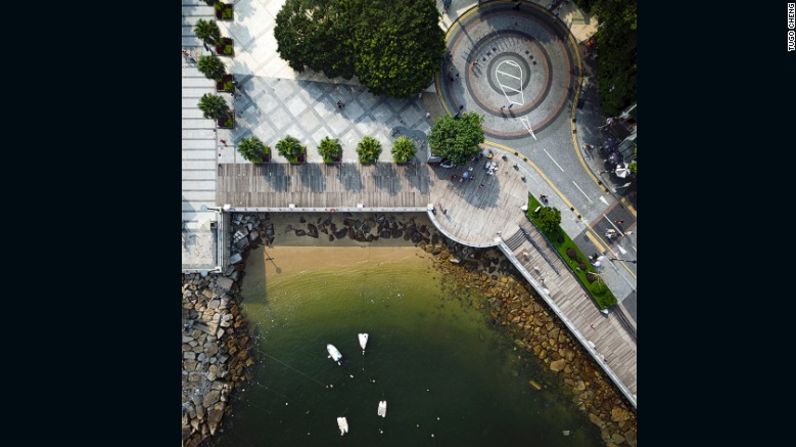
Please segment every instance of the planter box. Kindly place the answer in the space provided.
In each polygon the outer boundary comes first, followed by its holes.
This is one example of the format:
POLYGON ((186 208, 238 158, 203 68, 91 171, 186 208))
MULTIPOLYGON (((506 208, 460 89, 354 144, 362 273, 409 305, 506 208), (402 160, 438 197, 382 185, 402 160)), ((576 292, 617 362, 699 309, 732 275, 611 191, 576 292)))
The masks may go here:
POLYGON ((293 165, 297 165, 304 164, 306 160, 306 156, 307 155, 303 154, 295 161, 293 161, 289 160, 289 163, 293 165))
POLYGON ((224 129, 230 129, 234 128, 234 114, 230 113, 230 114, 217 120, 218 127, 224 129))
POLYGON ((221 41, 215 47, 217 55, 226 56, 234 56, 234 50, 233 39, 224 37, 219 40, 221 41))
POLYGON ((217 2, 214 6, 215 11, 215 15, 218 20, 229 21, 233 20, 234 8, 232 4, 225 4, 221 2, 217 2))
POLYGON ((223 92, 232 93, 234 90, 234 86, 232 82, 234 78, 232 74, 226 74, 220 80, 216 81, 216 92, 223 92))

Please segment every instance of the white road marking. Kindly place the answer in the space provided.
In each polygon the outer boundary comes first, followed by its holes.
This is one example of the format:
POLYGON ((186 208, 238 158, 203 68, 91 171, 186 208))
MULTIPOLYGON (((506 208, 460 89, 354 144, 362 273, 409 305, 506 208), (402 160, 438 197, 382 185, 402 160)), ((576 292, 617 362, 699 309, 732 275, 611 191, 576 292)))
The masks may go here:
POLYGON ((609 203, 602 195, 601 197, 600 195, 599 200, 602 202, 606 205, 609 205, 609 203))
POLYGON ((617 247, 621 253, 622 255, 627 254, 627 252, 622 246, 617 244, 617 247))
POLYGON ((546 154, 554 163, 562 172, 566 172, 564 170, 556 161, 548 152, 547 150, 543 148, 543 150, 546 154))
POLYGON ((590 203, 593 203, 592 199, 590 199, 577 183, 574 181, 571 182, 576 186, 576 187, 587 199, 590 203))
POLYGON ((625 235, 620 228, 616 226, 613 221, 611 221, 604 213, 603 217, 619 232, 623 237, 625 235))

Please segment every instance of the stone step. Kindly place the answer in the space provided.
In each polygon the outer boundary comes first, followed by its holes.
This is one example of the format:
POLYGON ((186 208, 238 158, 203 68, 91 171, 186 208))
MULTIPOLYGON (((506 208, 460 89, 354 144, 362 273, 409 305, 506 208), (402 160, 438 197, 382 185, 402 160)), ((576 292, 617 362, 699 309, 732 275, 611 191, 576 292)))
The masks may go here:
POLYGON ((210 139, 215 141, 216 136, 214 131, 209 129, 182 129, 182 139, 210 139))
POLYGON ((182 7, 183 6, 202 6, 207 5, 205 1, 203 0, 181 0, 182 7))
POLYGON ((182 173, 182 180, 211 180, 216 181, 216 172, 212 171, 186 171, 182 173))
POLYGON ((207 201, 182 201, 182 211, 184 212, 201 211, 202 204, 208 207, 214 207, 215 205, 214 201, 209 200, 207 201))
POLYGON ((207 6, 203 1, 201 5, 193 6, 182 6, 182 16, 185 17, 201 17, 199 18, 212 17, 215 21, 215 12, 213 7, 207 6))
POLYGON ((182 39, 182 46, 185 47, 202 47, 202 41, 195 37, 189 37, 183 36, 182 39))
POLYGON ((183 37, 187 37, 191 36, 195 37, 194 27, 191 25, 182 25, 182 35, 183 37))
POLYGON ((182 160, 182 168, 183 172, 190 170, 210 170, 216 173, 217 169, 217 161, 213 160, 182 160))
POLYGON ((217 146, 216 140, 182 140, 182 150, 197 150, 204 149, 215 150, 217 146))
POLYGON ((215 192, 207 191, 183 191, 182 196, 183 200, 192 201, 192 202, 199 201, 215 201, 215 192))
POLYGON ((182 151, 182 160, 211 160, 215 161, 217 157, 217 153, 214 151, 186 150, 188 151, 182 151))
POLYGON ((196 108, 188 108, 186 109, 182 109, 182 118, 185 119, 204 119, 204 117, 203 113, 200 109, 196 108))
POLYGON ((182 65, 182 78, 204 78, 205 76, 193 65, 182 65))
POLYGON ((215 93, 215 89, 201 88, 187 88, 182 88, 182 98, 201 98, 204 94, 209 93, 215 93))
POLYGON ((205 88, 209 92, 215 92, 215 81, 207 78, 203 74, 202 77, 182 77, 182 88, 205 88))
POLYGON ((215 122, 212 120, 201 118, 203 119, 182 119, 182 129, 215 129, 215 122))
POLYGON ((216 191, 216 180, 183 180, 182 183, 182 191, 216 191))
POLYGON ((183 110, 188 109, 198 109, 198 98, 183 98, 182 101, 182 106, 183 110))

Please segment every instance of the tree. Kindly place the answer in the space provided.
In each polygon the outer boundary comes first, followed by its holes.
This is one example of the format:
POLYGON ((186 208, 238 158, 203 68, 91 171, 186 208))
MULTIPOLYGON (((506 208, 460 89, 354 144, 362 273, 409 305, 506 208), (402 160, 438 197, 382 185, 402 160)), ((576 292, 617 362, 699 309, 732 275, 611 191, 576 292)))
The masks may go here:
POLYGON ((342 148, 340 144, 338 139, 334 139, 327 137, 322 139, 318 147, 318 152, 323 158, 324 163, 332 163, 340 161, 342 154, 342 148))
POLYGON ((393 144, 392 153, 394 162, 401 164, 409 162, 414 157, 415 151, 415 144, 412 140, 405 136, 400 136, 393 144))
POLYGON ((196 24, 194 30, 197 37, 204 42, 211 45, 215 45, 221 39, 220 30, 214 20, 199 19, 196 24))
POLYGON ((257 138, 257 137, 251 137, 243 138, 238 145, 238 150, 245 159, 255 164, 263 163, 270 160, 271 149, 257 138))
POLYGON ((444 34, 438 24, 439 13, 433 0, 406 0, 399 2, 388 0, 287 0, 277 14, 274 32, 280 56, 295 70, 302 71, 307 68, 322 72, 329 77, 341 76, 347 79, 356 75, 371 93, 405 97, 421 91, 431 83, 445 49, 444 34))
POLYGON ((277 51, 282 59, 286 60, 291 68, 300 72, 308 68, 315 71, 320 71, 330 78, 341 76, 349 80, 354 74, 352 47, 350 40, 350 15, 348 11, 353 9, 346 7, 352 0, 287 0, 277 14, 274 35, 278 45, 277 51))
POLYGON ((206 76, 207 78, 215 80, 220 80, 226 73, 225 67, 222 61, 215 55, 213 54, 207 56, 200 56, 198 63, 198 70, 206 76))
POLYGON ((203 113, 205 118, 218 120, 230 114, 230 110, 226 102, 221 96, 209 93, 205 93, 200 99, 198 103, 198 107, 203 113))
POLYGON ((559 230, 561 219, 561 214, 559 209, 552 207, 543 207, 538 214, 537 221, 541 231, 550 236, 556 234, 559 230))
POLYGON ((480 152, 479 144, 484 142, 484 135, 481 126, 483 117, 475 113, 469 112, 461 115, 459 119, 447 116, 437 121, 434 125, 429 137, 429 143, 432 154, 448 159, 459 165, 465 164, 480 152))
POLYGON ((359 0, 362 5, 362 11, 355 26, 354 51, 354 68, 358 78, 373 94, 384 94, 395 97, 405 97, 416 94, 424 89, 433 81, 433 77, 440 68, 440 62, 445 50, 445 36, 439 25, 439 12, 433 0, 406 0, 399 2, 392 0, 359 0))
POLYGON ((381 143, 371 136, 366 136, 357 144, 357 151, 360 163, 364 164, 371 163, 377 160, 382 150, 381 143))
POLYGON ((635 175, 637 175, 637 161, 634 161, 630 163, 628 167, 631 173, 635 175))
POLYGON ((636 92, 636 76, 637 66, 636 35, 637 21, 636 2, 623 0, 595 0, 591 6, 591 10, 599 17, 600 25, 596 34, 597 50, 597 64, 596 75, 601 104, 604 113, 610 116, 617 114, 635 100, 636 92))
POLYGON ((306 147, 301 144, 297 138, 287 135, 276 144, 276 148, 279 154, 288 159, 289 163, 300 163, 304 162, 306 151, 306 147))

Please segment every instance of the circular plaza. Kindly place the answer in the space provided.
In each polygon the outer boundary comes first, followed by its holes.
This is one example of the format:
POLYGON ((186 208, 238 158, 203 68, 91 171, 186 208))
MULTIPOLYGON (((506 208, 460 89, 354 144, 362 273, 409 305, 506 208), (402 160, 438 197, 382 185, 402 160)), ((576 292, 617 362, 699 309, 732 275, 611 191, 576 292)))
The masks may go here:
POLYGON ((460 111, 476 112, 484 116, 483 129, 488 136, 505 139, 522 138, 542 131, 560 115, 574 95, 577 66, 569 32, 557 18, 544 9, 532 3, 523 3, 518 7, 512 2, 491 2, 466 10, 450 27, 447 36, 447 54, 438 81, 440 96, 446 108, 452 115, 460 111))

